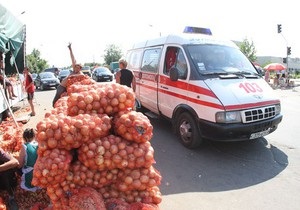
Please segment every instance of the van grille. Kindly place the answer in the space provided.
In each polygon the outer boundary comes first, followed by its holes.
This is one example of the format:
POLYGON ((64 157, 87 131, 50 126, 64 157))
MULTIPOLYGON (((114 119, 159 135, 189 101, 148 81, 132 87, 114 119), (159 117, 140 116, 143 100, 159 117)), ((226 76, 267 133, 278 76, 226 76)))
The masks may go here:
POLYGON ((254 109, 249 110, 245 110, 240 113, 242 113, 242 117, 243 123, 249 123, 263 120, 271 118, 275 116, 275 106, 268 106, 270 107, 265 107, 254 109))

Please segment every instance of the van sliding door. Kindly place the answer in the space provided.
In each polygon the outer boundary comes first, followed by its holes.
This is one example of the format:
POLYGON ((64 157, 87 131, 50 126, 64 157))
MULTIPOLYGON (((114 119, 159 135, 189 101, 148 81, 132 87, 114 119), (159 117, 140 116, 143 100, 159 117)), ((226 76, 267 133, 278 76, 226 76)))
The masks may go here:
POLYGON ((158 76, 159 60, 161 52, 161 47, 154 47, 156 48, 151 48, 145 49, 143 56, 141 68, 140 83, 140 99, 143 106, 156 113, 158 113, 157 99, 158 95, 158 76))

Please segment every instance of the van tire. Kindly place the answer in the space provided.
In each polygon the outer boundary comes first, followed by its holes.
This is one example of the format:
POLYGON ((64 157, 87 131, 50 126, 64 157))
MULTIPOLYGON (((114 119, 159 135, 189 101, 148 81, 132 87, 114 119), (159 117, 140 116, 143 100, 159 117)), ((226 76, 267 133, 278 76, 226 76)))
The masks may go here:
POLYGON ((195 120, 191 114, 187 112, 182 112, 177 119, 176 123, 176 127, 175 127, 177 135, 178 135, 180 139, 182 144, 186 147, 190 149, 193 149, 199 147, 202 143, 203 141, 201 137, 200 136, 200 132, 195 120))

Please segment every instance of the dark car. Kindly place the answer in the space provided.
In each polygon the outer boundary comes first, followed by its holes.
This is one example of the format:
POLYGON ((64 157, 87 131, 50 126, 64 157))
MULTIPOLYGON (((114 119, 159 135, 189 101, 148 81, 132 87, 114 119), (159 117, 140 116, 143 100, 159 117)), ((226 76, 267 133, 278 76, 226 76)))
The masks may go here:
POLYGON ((59 79, 56 77, 54 73, 50 72, 41 72, 43 73, 39 73, 34 82, 37 89, 39 88, 40 90, 49 89, 54 87, 57 88, 57 87, 60 83, 59 79))
POLYGON ((60 82, 69 75, 72 71, 73 70, 67 69, 63 69, 65 70, 61 70, 58 75, 58 80, 59 78, 60 82))
POLYGON ((90 66, 83 66, 81 70, 82 72, 83 73, 89 76, 91 76, 91 70, 90 66))
POLYGON ((60 69, 55 67, 51 67, 53 68, 48 68, 43 71, 44 72, 51 72, 55 74, 57 77, 60 71, 60 69))
POLYGON ((37 74, 35 73, 30 74, 32 75, 32 79, 35 80, 37 76, 37 74))
POLYGON ((114 77, 114 76, 108 68, 104 67, 99 67, 95 68, 92 74, 92 79, 93 79, 98 82, 101 81, 112 81, 114 77))

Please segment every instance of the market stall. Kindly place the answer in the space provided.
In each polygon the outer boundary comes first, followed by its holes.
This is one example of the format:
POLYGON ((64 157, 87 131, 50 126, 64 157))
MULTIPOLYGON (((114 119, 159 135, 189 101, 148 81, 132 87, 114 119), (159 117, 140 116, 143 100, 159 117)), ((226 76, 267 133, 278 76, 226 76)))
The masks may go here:
POLYGON ((4 82, 1 86, 0 103, 0 116, 2 121, 2 115, 9 111, 10 107, 23 100, 26 95, 23 90, 23 85, 22 74, 19 73, 19 69, 24 69, 25 53, 25 25, 20 21, 9 11, 5 7, 0 4, 0 56, 0 63, 1 75, 4 80, 8 80, 13 86, 13 91, 18 96, 14 98, 8 97, 8 90, 4 82))

